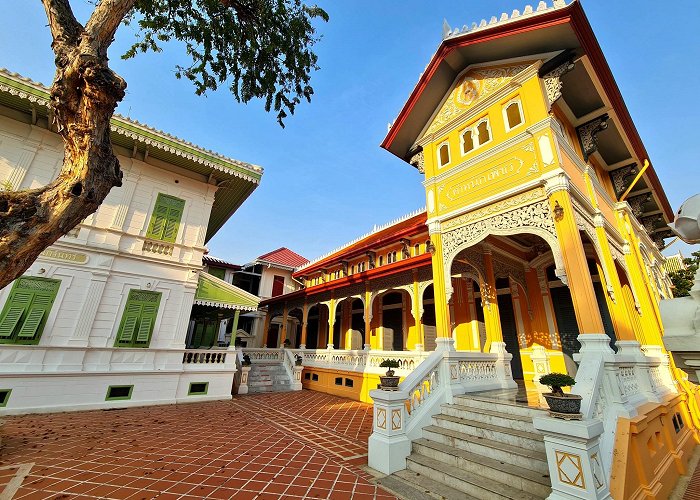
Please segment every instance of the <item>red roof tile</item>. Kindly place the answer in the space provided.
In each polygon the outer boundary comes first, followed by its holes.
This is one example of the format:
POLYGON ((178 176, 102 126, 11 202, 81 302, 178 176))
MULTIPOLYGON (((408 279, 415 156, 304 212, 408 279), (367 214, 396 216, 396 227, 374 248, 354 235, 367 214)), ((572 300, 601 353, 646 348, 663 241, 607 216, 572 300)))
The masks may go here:
POLYGON ((308 262, 308 259, 292 251, 285 247, 280 248, 272 251, 258 257, 257 260, 272 263, 274 263, 289 267, 297 267, 308 262))

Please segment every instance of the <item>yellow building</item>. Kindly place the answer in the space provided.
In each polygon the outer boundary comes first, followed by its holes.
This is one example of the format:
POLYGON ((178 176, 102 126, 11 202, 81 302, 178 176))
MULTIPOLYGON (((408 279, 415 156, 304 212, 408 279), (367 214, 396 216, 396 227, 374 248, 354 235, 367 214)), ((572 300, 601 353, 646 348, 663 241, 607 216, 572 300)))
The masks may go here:
POLYGON ((463 29, 449 29, 381 145, 423 174, 426 210, 399 220, 296 270, 294 276, 307 286, 300 291, 264 302, 270 317, 281 315, 292 347, 316 349, 305 353, 304 386, 369 401, 377 373, 355 369, 358 363, 374 368, 373 362, 393 356, 417 365, 444 340, 447 350, 513 355, 504 377, 531 382, 548 371, 578 373, 576 391, 584 396, 584 418, 601 420, 606 430, 600 443, 612 498, 666 498, 679 473, 683 473, 698 436, 698 391, 670 363, 663 347, 659 300, 672 297, 660 250, 671 233, 666 224, 673 220, 673 212, 580 3, 557 1, 551 7, 544 4, 463 29), (610 376, 620 387, 612 401, 603 400, 603 378, 610 376))

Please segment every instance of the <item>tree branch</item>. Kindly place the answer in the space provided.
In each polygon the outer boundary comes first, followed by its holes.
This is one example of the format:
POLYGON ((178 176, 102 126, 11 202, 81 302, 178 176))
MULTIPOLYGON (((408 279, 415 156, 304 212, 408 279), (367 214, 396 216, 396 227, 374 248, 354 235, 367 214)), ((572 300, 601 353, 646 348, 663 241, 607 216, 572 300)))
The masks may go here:
POLYGON ((52 47, 56 56, 60 58, 65 57, 70 49, 77 46, 84 28, 76 19, 72 10, 69 0, 42 0, 46 13, 50 30, 53 38, 52 47))
POLYGON ((97 5, 86 26, 87 33, 91 36, 93 44, 96 44, 96 48, 102 56, 106 56, 107 50, 112 42, 117 29, 125 17, 134 6, 137 0, 102 0, 97 5))

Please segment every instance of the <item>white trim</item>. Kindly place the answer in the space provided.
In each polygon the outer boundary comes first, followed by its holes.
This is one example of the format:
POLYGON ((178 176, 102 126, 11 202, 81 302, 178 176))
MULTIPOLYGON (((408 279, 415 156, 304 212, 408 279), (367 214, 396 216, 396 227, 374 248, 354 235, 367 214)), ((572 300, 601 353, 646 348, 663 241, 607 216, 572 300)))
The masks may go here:
POLYGON ((443 168, 447 166, 451 163, 451 158, 450 143, 448 138, 439 144, 436 149, 436 152, 438 168, 443 168), (447 147, 447 155, 448 157, 446 162, 442 164, 442 158, 441 151, 444 145, 447 147))

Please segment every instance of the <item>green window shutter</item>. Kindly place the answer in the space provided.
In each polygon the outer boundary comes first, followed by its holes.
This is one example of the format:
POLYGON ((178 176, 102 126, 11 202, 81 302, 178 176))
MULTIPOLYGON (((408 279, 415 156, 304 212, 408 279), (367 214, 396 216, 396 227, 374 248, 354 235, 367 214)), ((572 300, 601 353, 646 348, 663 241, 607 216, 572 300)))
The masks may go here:
POLYGON ((129 294, 118 333, 115 345, 121 347, 148 347, 157 315, 161 296, 160 292, 154 292, 139 290, 131 290, 129 294))
POLYGON ((0 338, 7 338, 11 337, 13 332, 17 325, 25 309, 24 307, 9 307, 9 309, 5 315, 0 323, 0 338))
POLYGON ((147 344, 149 343, 153 327, 158 311, 158 304, 144 304, 138 331, 136 342, 140 344, 147 344))
POLYGON ((157 198, 146 237, 168 242, 174 242, 176 238, 184 209, 185 201, 181 199, 160 193, 157 198))
POLYGON ((38 330, 46 311, 43 307, 32 307, 29 312, 17 336, 19 338, 26 340, 31 340, 35 338, 38 333, 38 330))

